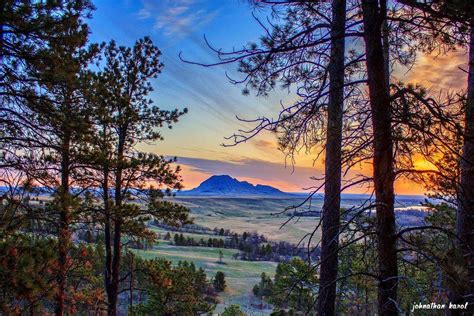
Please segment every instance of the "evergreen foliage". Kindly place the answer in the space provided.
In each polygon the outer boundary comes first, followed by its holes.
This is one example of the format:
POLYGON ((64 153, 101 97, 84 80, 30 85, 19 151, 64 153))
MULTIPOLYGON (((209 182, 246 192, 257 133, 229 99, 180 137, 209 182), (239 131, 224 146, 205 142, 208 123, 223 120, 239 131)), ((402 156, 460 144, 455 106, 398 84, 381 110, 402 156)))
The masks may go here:
POLYGON ((221 292, 225 290, 226 286, 225 274, 221 271, 217 271, 214 278, 213 282, 214 288, 217 292, 221 292))

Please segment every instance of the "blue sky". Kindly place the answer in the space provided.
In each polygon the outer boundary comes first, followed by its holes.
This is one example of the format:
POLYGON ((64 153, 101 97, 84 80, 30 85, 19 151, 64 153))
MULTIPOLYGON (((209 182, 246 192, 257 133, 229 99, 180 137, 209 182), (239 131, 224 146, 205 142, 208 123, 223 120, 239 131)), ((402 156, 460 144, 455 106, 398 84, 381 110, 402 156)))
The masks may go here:
MULTIPOLYGON (((162 52, 162 61, 165 65, 164 71, 153 83, 155 90, 151 96, 157 106, 167 109, 188 107, 189 111, 173 129, 163 131, 165 141, 150 145, 143 145, 139 149, 169 156, 177 156, 179 164, 183 167, 184 188, 193 188, 212 174, 227 174, 249 182, 273 185, 288 191, 298 191, 318 184, 309 177, 321 178, 323 173, 323 159, 314 162, 315 153, 303 153, 297 157, 295 169, 285 165, 285 157, 279 152, 273 135, 263 134, 248 142, 235 147, 221 147, 225 136, 229 136, 239 129, 249 127, 237 120, 236 116, 252 119, 261 116, 273 117, 277 114, 281 102, 288 104, 296 97, 287 91, 276 91, 267 98, 241 95, 242 86, 231 85, 225 75, 240 79, 240 74, 236 71, 237 65, 228 65, 209 68, 183 63, 179 58, 180 51, 186 59, 199 62, 210 63, 217 61, 216 55, 204 44, 204 35, 215 48, 227 51, 240 48, 249 42, 255 42, 263 32, 251 13, 263 18, 269 12, 261 11, 254 12, 247 0, 95 0, 96 9, 89 23, 91 30, 90 41, 95 42, 115 40, 120 45, 132 46, 138 38, 148 35, 162 52)), ((466 77, 459 69, 465 62, 465 51, 445 56, 420 56, 411 72, 399 71, 405 82, 420 82, 429 86, 438 86, 446 88, 457 88, 466 81, 452 80, 466 77)), ((418 186, 416 190, 411 182, 402 181, 396 185, 399 193, 421 193, 423 189, 418 186)), ((366 188, 353 188, 350 193, 365 193, 366 188)), ((362 166, 357 172, 368 173, 367 166, 362 166)))
POLYGON ((277 150, 274 137, 264 134, 246 144, 228 148, 221 147, 225 138, 240 128, 249 127, 235 119, 236 115, 246 118, 276 114, 281 100, 288 101, 294 97, 286 91, 280 91, 266 98, 241 95, 242 86, 232 85, 226 77, 226 73, 235 78, 241 76, 236 70, 237 65, 228 65, 209 68, 183 63, 179 58, 180 51, 185 59, 202 62, 216 62, 216 55, 205 45, 204 34, 214 47, 230 50, 258 40, 262 30, 252 16, 252 12, 258 16, 265 16, 265 11, 253 11, 247 1, 232 0, 214 1, 209 0, 111 1, 95 1, 96 10, 89 24, 91 29, 91 42, 100 42, 115 39, 118 44, 131 46, 140 37, 149 36, 163 53, 162 62, 166 65, 162 74, 153 84, 155 89, 152 95, 155 104, 163 108, 188 107, 189 113, 170 131, 164 131, 165 141, 149 146, 142 146, 144 150, 177 157, 184 168, 185 187, 193 187, 210 175, 227 173, 249 181, 276 185, 294 191, 315 184, 308 177, 321 175, 321 169, 308 166, 307 159, 302 159, 301 166, 297 165, 295 170, 285 166, 284 156, 277 150), (260 166, 262 172, 256 173, 255 166, 260 166))

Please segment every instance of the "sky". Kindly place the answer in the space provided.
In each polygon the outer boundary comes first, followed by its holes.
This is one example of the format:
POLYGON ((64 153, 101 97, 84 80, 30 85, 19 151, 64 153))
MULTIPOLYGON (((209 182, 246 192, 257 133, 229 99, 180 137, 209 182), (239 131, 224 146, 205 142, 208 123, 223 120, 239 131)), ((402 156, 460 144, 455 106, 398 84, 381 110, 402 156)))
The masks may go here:
MULTIPOLYGON (((204 67, 181 62, 179 55, 188 60, 209 63, 217 61, 216 56, 206 45, 204 37, 217 49, 229 50, 241 48, 249 42, 256 42, 263 31, 251 14, 263 16, 266 12, 254 12, 248 3, 242 0, 96 0, 92 19, 88 23, 91 29, 90 42, 98 42, 114 40, 120 45, 132 46, 138 38, 149 36, 162 52, 163 72, 152 84, 155 90, 150 97, 162 109, 188 108, 189 112, 172 129, 161 131, 166 140, 150 145, 143 145, 139 149, 177 158, 182 170, 185 189, 193 188, 210 176, 216 174, 225 174, 254 183, 273 185, 285 191, 299 192, 319 184, 310 177, 319 178, 323 176, 324 159, 315 160, 317 153, 303 153, 298 156, 294 166, 285 162, 285 157, 277 148, 275 136, 264 133, 246 143, 224 148, 223 143, 231 143, 224 138, 250 126, 239 121, 236 116, 249 119, 261 116, 275 116, 281 106, 280 102, 287 104, 296 98, 291 91, 276 91, 267 97, 243 96, 242 87, 231 84, 225 75, 238 79, 242 76, 236 71, 237 65, 229 65, 213 67, 204 67)), ((409 82, 421 82, 451 88, 460 88, 465 74, 457 68, 465 64, 465 52, 460 51, 446 56, 420 56, 414 69, 407 73, 400 72, 409 82)), ((423 194, 423 188, 401 179, 395 186, 398 194, 423 194)), ((367 187, 354 187, 347 193, 367 193, 367 187)), ((354 170, 349 176, 368 171, 365 166, 360 170, 354 170)))

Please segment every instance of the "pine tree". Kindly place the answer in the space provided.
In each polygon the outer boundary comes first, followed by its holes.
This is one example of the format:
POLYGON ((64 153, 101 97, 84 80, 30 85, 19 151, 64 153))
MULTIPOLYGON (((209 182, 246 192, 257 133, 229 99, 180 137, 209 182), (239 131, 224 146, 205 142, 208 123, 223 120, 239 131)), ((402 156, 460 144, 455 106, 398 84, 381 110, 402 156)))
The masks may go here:
POLYGON ((214 288, 217 292, 221 292, 225 290, 226 286, 225 274, 221 271, 217 271, 213 282, 214 288))
POLYGON ((62 2, 36 1, 2 1, 0 8, 0 80, 2 105, 0 112, 2 123, 0 133, 2 168, 12 168, 16 174, 27 177, 26 182, 30 181, 45 187, 54 193, 54 200, 45 207, 46 219, 58 224, 54 231, 58 238, 57 248, 56 281, 56 314, 62 315, 65 311, 67 272, 71 267, 69 261, 71 212, 76 202, 70 192, 69 187, 73 177, 77 174, 76 164, 77 144, 82 141, 83 136, 82 131, 87 131, 82 94, 82 84, 84 69, 93 54, 94 49, 86 53, 85 46, 87 41, 88 29, 82 18, 89 17, 93 8, 89 1, 62 2))
POLYGON ((261 277, 261 281, 253 287, 253 294, 257 297, 262 298, 264 297, 269 298, 272 294, 273 296, 273 283, 270 277, 269 277, 264 273, 266 272, 262 272, 261 277))
POLYGON ((164 194, 181 188, 180 169, 171 165, 175 160, 149 153, 140 152, 135 148, 139 142, 152 142, 162 140, 162 136, 156 129, 166 125, 170 128, 187 110, 162 110, 152 104, 148 94, 153 90, 150 81, 161 73, 163 65, 159 60, 161 53, 148 37, 137 41, 132 48, 118 46, 112 40, 104 49, 105 67, 96 75, 95 95, 91 97, 91 102, 95 105, 96 145, 97 158, 94 167, 100 175, 102 191, 105 234, 106 258, 105 281, 109 305, 108 314, 115 315, 117 306, 117 296, 120 279, 121 238, 125 234, 140 236, 147 233, 143 223, 149 219, 160 220, 172 225, 176 225, 187 222, 187 208, 161 199, 164 194), (135 203, 130 203, 135 199, 142 200, 147 207, 140 207, 135 203))
POLYGON ((219 258, 218 262, 221 264, 225 263, 223 261, 224 256, 222 250, 219 250, 219 258))
POLYGON ((394 171, 393 140, 391 130, 391 111, 389 83, 386 79, 389 75, 384 54, 382 27, 387 17, 386 1, 363 0, 362 5, 364 28, 364 34, 370 103, 374 138, 373 143, 374 156, 373 161, 374 186, 375 192, 378 240, 379 287, 378 310, 381 315, 398 315, 397 305, 396 307, 397 297, 398 271, 396 241, 396 228, 394 208, 394 184, 395 176, 394 171))
MULTIPOLYGON (((28 75, 38 80, 41 91, 39 98, 29 99, 28 106, 32 120, 38 129, 42 130, 41 136, 27 143, 34 148, 40 148, 24 161, 21 170, 31 175, 40 184, 54 190, 54 199, 50 206, 57 221, 58 253, 56 308, 56 315, 63 315, 65 311, 66 292, 68 272, 71 268, 69 250, 71 246, 71 224, 74 219, 73 214, 78 206, 78 196, 71 193, 71 185, 72 181, 80 182, 81 174, 84 170, 79 166, 83 147, 90 133, 91 126, 88 114, 88 107, 85 101, 83 81, 87 80, 88 76, 87 66, 97 52, 96 45, 86 49, 88 31, 87 27, 81 20, 77 20, 66 27, 61 35, 50 41, 49 46, 42 53, 48 57, 38 62, 28 75)), ((34 135, 39 131, 33 131, 34 135)))
POLYGON ((332 5, 331 48, 331 56, 328 67, 329 81, 329 94, 327 114, 327 129, 325 158, 324 202, 322 210, 321 253, 320 284, 318 307, 318 314, 323 315, 335 315, 336 293, 338 270, 338 262, 340 214, 342 158, 342 146, 345 70, 345 44, 346 0, 333 0, 332 5))
MULTIPOLYGON (((443 192, 449 194, 454 191, 456 195, 458 209, 456 219, 456 226, 457 242, 463 253, 465 260, 465 265, 469 272, 469 280, 466 284, 466 288, 470 288, 464 296, 468 298, 469 304, 473 310, 474 284, 474 236, 473 232, 474 222, 474 170, 473 166, 474 162, 474 53, 474 4, 468 1, 447 1, 443 0, 431 2, 425 1, 399 0, 404 4, 426 14, 425 19, 430 23, 441 28, 441 24, 451 25, 455 32, 461 36, 465 36, 466 42, 458 41, 454 44, 468 47, 468 71, 466 103, 463 121, 464 128, 462 149, 459 166, 459 184, 441 188, 443 192)), ((440 36, 440 32, 433 32, 433 37, 437 35, 441 42, 450 44, 453 39, 444 32, 444 36, 440 36)), ((459 296, 458 289, 454 288, 450 299, 463 304, 464 300, 463 295, 459 296)), ((444 183, 447 181, 438 178, 439 182, 444 183)), ((456 182, 456 178, 451 174, 452 180, 456 182)), ((448 161, 443 163, 452 163, 448 161)))

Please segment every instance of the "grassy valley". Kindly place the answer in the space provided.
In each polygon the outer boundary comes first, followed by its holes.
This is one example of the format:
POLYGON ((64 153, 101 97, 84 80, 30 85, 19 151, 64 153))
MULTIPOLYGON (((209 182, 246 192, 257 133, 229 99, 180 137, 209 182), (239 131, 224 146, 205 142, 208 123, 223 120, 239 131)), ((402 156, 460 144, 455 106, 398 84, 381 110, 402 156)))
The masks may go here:
MULTIPOLYGON (((187 207, 191 210, 191 216, 196 224, 204 230, 200 231, 189 231, 178 229, 171 229, 150 225, 149 229, 156 233, 158 237, 157 242, 148 250, 133 250, 136 254, 145 259, 163 258, 176 264, 180 261, 189 261, 194 263, 196 267, 204 269, 209 279, 213 278, 218 271, 225 272, 227 288, 224 292, 219 293, 217 306, 215 311, 220 314, 227 305, 236 304, 249 315, 266 315, 270 313, 272 308, 270 304, 262 304, 262 300, 253 295, 252 290, 253 286, 259 282, 262 272, 273 279, 278 262, 268 261, 248 261, 235 257, 241 250, 217 247, 176 245, 174 241, 176 235, 182 234, 185 239, 192 239, 196 241, 212 239, 227 240, 232 237, 218 234, 221 228, 227 230, 232 233, 257 232, 274 242, 284 241, 296 244, 308 233, 312 231, 319 217, 311 216, 292 219, 291 224, 281 227, 284 222, 290 219, 291 210, 283 213, 286 207, 300 204, 304 199, 300 197, 289 198, 235 197, 196 197, 186 196, 169 199, 187 207), (222 263, 219 259, 221 252, 223 256, 222 263)), ((419 198, 402 197, 399 205, 413 207, 419 203, 419 198)), ((362 198, 344 200, 343 202, 348 208, 362 198)), ((321 206, 320 200, 316 200, 311 206, 311 210, 318 210, 321 206)), ((315 246, 319 241, 320 235, 316 234, 312 242, 315 246)), ((309 210, 306 206, 296 209, 300 211, 309 210)))
MULTIPOLYGON (((252 287, 259 282, 262 271, 270 276, 274 275, 277 262, 261 261, 246 261, 232 258, 237 253, 238 249, 199 247, 175 246, 172 241, 163 239, 167 231, 163 229, 155 227, 151 227, 160 237, 150 250, 133 250, 133 252, 145 259, 164 258, 176 264, 180 261, 192 261, 197 268, 203 268, 210 279, 214 276, 218 270, 224 272, 227 286, 226 290, 219 295, 219 303, 216 308, 217 313, 222 312, 225 306, 232 304, 238 304, 250 315, 258 313, 259 315, 269 313, 271 309, 260 309, 257 305, 261 304, 261 300, 252 295, 252 287), (219 252, 223 253, 223 263, 219 263, 219 252)), ((227 238, 210 234, 204 234, 182 233, 186 238, 189 237, 197 239, 204 238, 227 238)), ((177 232, 170 232, 172 237, 177 232)))
POLYGON ((179 197, 172 200, 189 208, 195 223, 212 229, 216 227, 227 228, 240 233, 257 231, 262 234, 273 240, 282 240, 296 243, 308 233, 312 232, 314 228, 314 224, 317 219, 309 217, 291 221, 291 225, 280 226, 289 219, 288 212, 283 212, 286 207, 300 204, 304 198, 272 198, 250 197, 179 197))

